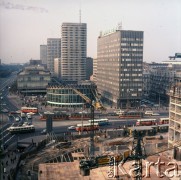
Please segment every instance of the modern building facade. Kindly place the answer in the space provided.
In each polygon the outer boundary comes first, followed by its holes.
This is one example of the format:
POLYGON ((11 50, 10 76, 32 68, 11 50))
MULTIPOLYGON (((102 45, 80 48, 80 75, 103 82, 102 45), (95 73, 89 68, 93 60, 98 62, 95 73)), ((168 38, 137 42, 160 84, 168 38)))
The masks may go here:
POLYGON ((142 92, 142 86, 143 52, 143 31, 133 31, 121 30, 117 30, 109 34, 100 35, 98 38, 97 51, 97 82, 98 90, 102 95, 105 99, 118 108, 125 108, 129 106, 134 106, 138 105, 141 98, 142 92))
POLYGON ((26 67, 23 71, 18 74, 17 83, 17 87, 18 91, 22 93, 27 95, 36 94, 44 94, 46 93, 46 89, 51 79, 51 75, 49 71, 44 69, 44 67, 42 66, 28 66, 30 67, 26 67))
POLYGON ((47 45, 40 45, 40 59, 42 62, 42 64, 47 66, 47 45))
POLYGON ((56 58, 60 58, 61 56, 61 39, 59 38, 48 38, 47 41, 47 65, 48 71, 49 69, 52 74, 54 73, 54 59, 56 58))
POLYGON ((85 105, 86 101, 80 95, 76 93, 78 91, 90 99, 95 100, 95 99, 92 92, 94 92, 96 88, 95 84, 92 83, 88 81, 83 81, 85 82, 81 82, 78 84, 70 84, 66 86, 64 85, 52 85, 48 86, 47 91, 47 103, 53 106, 64 107, 82 107, 85 105))
POLYGON ((170 96, 169 121, 169 132, 168 143, 170 147, 174 147, 173 151, 173 155, 174 159, 181 160, 181 148, 180 144, 181 136, 181 81, 179 80, 180 82, 173 86, 171 90, 170 91, 170 96))
POLYGON ((61 79, 64 81, 76 81, 85 80, 86 78, 86 67, 87 47, 87 27, 86 23, 63 23, 61 29, 61 38, 62 36, 61 45, 61 79))

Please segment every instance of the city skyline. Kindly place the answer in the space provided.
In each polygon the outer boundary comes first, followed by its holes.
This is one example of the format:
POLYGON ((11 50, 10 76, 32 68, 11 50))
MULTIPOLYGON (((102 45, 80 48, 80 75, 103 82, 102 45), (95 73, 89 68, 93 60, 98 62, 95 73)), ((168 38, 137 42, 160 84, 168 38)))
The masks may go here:
POLYGON ((147 1, 139 0, 135 1, 131 0, 127 1, 126 0, 102 1, 75 0, 59 1, 41 0, 37 1, 33 0, 29 1, 17 0, 9 0, 8 2, 4 1, 0 1, 0 37, 1 41, 0 46, 0 58, 3 63, 24 63, 31 59, 39 59, 40 45, 46 44, 47 38, 61 38, 61 24, 64 22, 71 22, 76 23, 80 21, 80 16, 79 11, 81 7, 81 22, 87 24, 87 55, 93 58, 97 58, 97 39, 101 31, 103 32, 115 29, 119 23, 122 23, 122 30, 133 30, 144 31, 144 55, 143 60, 147 62, 159 62, 167 60, 169 56, 181 51, 181 35, 180 31, 181 27, 181 3, 179 0, 175 0, 171 2, 167 0, 151 1, 147 1))

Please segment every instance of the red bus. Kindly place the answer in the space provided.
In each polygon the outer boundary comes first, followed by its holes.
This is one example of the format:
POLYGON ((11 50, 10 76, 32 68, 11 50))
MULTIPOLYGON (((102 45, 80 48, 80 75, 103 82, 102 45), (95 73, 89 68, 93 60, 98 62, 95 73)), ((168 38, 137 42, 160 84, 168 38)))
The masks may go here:
POLYGON ((133 111, 128 111, 126 112, 127 111, 123 112, 120 114, 119 113, 119 118, 123 119, 124 118, 133 119, 138 118, 142 118, 143 116, 143 112, 133 111))
POLYGON ((99 130, 99 126, 98 123, 94 123, 94 127, 91 123, 86 123, 88 124, 77 124, 76 129, 76 131, 80 131, 78 132, 82 131, 86 131, 99 130))
POLYGON ((38 113, 38 108, 34 107, 21 107, 21 112, 26 113, 30 113, 30 112, 34 113, 38 113))
POLYGON ((159 122, 160 126, 162 124, 169 124, 169 118, 160 118, 159 122))
POLYGON ((157 124, 156 119, 138 119, 136 123, 136 126, 147 126, 156 125, 157 124))
MULTIPOLYGON (((56 113, 52 114, 52 120, 55 121, 64 120, 68 120, 69 118, 69 116, 67 114, 63 113, 56 113)), ((46 120, 47 118, 46 112, 40 116, 40 120, 46 120)))

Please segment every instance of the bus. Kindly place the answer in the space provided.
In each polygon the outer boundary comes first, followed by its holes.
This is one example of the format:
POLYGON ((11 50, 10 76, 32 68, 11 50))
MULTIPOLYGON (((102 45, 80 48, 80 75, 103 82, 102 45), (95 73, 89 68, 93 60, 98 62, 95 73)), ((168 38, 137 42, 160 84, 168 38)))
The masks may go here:
POLYGON ((76 129, 76 131, 80 131, 78 132, 82 131, 86 131, 99 130, 99 124, 98 123, 94 123, 94 125, 90 124, 92 123, 88 123, 86 124, 77 124, 76 129))
MULTIPOLYGON (((106 118, 104 119, 94 119, 94 124, 97 123, 98 123, 99 126, 108 125, 109 124, 109 120, 106 118)), ((92 119, 87 121, 90 123, 93 123, 93 120, 92 119)))
POLYGON ((160 126, 162 124, 169 124, 169 118, 168 117, 166 118, 160 118, 159 122, 160 126))
POLYGON ((30 112, 34 113, 38 113, 38 108, 34 107, 21 107, 21 112, 26 113, 30 113, 30 112))
POLYGON ((17 126, 17 127, 12 126, 8 128, 8 131, 12 134, 27 133, 36 131, 35 130, 35 129, 34 125, 25 125, 21 126, 17 126))
POLYGON ((135 111, 128 111, 126 112, 127 111, 123 112, 123 113, 119 115, 119 118, 123 119, 124 118, 133 119, 138 118, 142 118, 143 116, 143 112, 135 111))
POLYGON ((83 112, 76 112, 69 114, 69 120, 79 120, 84 119, 82 120, 87 120, 91 118, 91 113, 83 112))
POLYGON ((137 119, 136 126, 149 126, 156 125, 157 124, 157 120, 155 119, 137 119))
MULTIPOLYGON (((69 117, 66 113, 56 112, 52 114, 52 120, 55 121, 64 120, 68 120, 69 118, 69 117)), ((47 120, 47 112, 43 112, 45 113, 40 115, 40 120, 47 120)))

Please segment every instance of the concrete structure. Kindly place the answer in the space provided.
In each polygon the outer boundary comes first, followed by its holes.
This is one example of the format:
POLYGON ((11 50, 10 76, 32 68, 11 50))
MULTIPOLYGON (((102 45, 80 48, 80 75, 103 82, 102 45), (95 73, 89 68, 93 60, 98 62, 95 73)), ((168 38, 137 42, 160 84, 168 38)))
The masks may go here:
POLYGON ((47 41, 47 68, 51 71, 49 72, 54 73, 54 59, 56 58, 60 58, 61 56, 61 39, 59 38, 48 38, 47 41))
POLYGON ((46 89, 49 82, 50 82, 51 76, 50 72, 47 70, 45 70, 43 66, 28 66, 30 67, 26 67, 23 71, 18 74, 17 83, 17 87, 18 91, 27 95, 30 94, 39 94, 46 93, 46 89))
POLYGON ((86 67, 87 47, 87 27, 86 23, 63 23, 61 29, 62 38, 61 45, 61 79, 64 81, 74 81, 85 80, 86 78, 86 67))
POLYGON ((59 78, 61 77, 61 58, 55 58, 54 61, 54 75, 59 78))
POLYGON ((170 147, 175 147, 173 151, 173 157, 178 160, 181 160, 181 146, 179 146, 181 143, 180 144, 181 134, 181 84, 180 82, 175 85, 174 85, 170 91, 170 100, 169 117, 169 133, 168 142, 170 147), (178 146, 180 147, 177 147, 178 146))
POLYGON ((86 60, 86 79, 89 80, 90 80, 90 78, 93 74, 93 58, 89 57, 87 57, 86 60))
POLYGON ((40 60, 43 62, 41 63, 47 66, 47 45, 40 45, 40 60))
POLYGON ((98 37, 97 64, 97 82, 98 90, 107 101, 118 108, 125 108, 129 106, 135 106, 139 105, 139 101, 140 101, 142 93, 142 78, 143 56, 143 31, 134 31, 120 30, 116 30, 116 31, 106 35, 101 35, 98 37))

